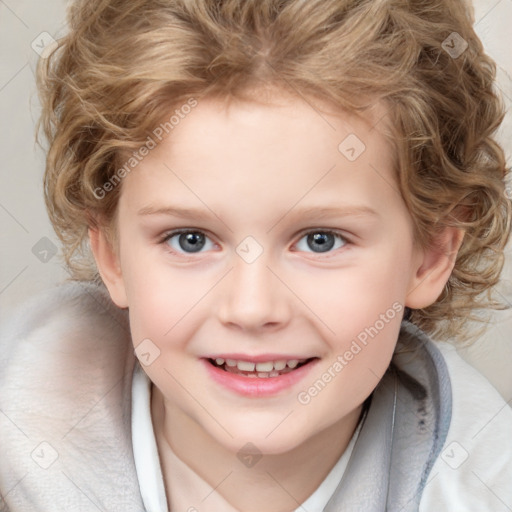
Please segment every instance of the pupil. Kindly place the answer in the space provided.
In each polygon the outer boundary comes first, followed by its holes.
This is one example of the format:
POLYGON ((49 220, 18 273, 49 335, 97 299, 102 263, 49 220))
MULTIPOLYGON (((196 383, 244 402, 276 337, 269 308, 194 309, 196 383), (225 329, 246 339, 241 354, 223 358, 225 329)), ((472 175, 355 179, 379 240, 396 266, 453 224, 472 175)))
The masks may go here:
POLYGON ((312 250, 319 249, 315 252, 325 252, 331 249, 334 245, 334 236, 329 233, 316 233, 308 235, 308 244, 312 250), (314 244, 318 244, 315 248, 314 244))
POLYGON ((204 244, 204 236, 200 233, 192 232, 190 233, 182 233, 179 237, 179 243, 181 248, 186 251, 195 252, 200 251, 204 244))

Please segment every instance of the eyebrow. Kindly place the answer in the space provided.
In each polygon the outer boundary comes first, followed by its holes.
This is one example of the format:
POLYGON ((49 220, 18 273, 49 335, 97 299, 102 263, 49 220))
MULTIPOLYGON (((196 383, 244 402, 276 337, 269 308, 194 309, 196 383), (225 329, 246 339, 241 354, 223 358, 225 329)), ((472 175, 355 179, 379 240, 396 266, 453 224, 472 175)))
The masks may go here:
POLYGON ((158 215, 164 215, 185 218, 189 218, 206 219, 210 217, 211 213, 206 210, 195 209, 189 208, 180 208, 168 206, 153 206, 149 205, 142 208, 136 213, 141 216, 158 215))
MULTIPOLYGON (((363 205, 346 205, 341 207, 315 207, 293 208, 281 216, 281 219, 288 216, 293 218, 305 216, 309 218, 320 219, 328 217, 343 216, 341 217, 354 216, 369 216, 380 217, 380 214, 370 207, 363 205)), ((160 215, 165 215, 188 219, 206 220, 214 216, 218 216, 210 210, 197 209, 191 208, 181 208, 169 206, 155 206, 149 205, 142 208, 137 212, 139 216, 160 215)))

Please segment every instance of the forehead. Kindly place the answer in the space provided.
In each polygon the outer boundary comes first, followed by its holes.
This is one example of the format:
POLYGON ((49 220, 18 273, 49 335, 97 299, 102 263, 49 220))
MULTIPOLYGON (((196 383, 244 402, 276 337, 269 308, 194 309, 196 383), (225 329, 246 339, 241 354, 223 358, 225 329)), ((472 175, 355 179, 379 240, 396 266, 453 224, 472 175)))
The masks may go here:
MULTIPOLYGON (((287 142, 301 138, 307 133, 310 142, 300 149, 312 148, 323 141, 325 146, 342 151, 338 146, 343 137, 352 134, 359 136, 363 144, 378 144, 382 146, 385 141, 384 133, 390 133, 388 109, 382 102, 375 102, 361 115, 345 111, 322 99, 291 94, 279 89, 270 89, 239 99, 234 97, 204 98, 198 101, 196 106, 179 119, 175 116, 164 115, 164 119, 173 117, 178 123, 151 155, 157 157, 173 145, 175 154, 187 152, 188 159, 199 153, 200 145, 206 143, 214 138, 222 141, 224 150, 231 148, 235 151, 240 145, 253 149, 259 145, 270 146, 277 150, 279 144, 284 152, 287 148, 287 142), (190 151, 192 145, 197 151, 190 151)), ((180 111, 179 107, 172 112, 180 111)))
POLYGON ((260 102, 206 98, 199 101, 179 122, 162 141, 157 144, 123 183, 121 202, 128 200, 135 207, 143 207, 150 201, 160 202, 179 200, 213 205, 218 209, 231 205, 241 207, 247 211, 253 206, 279 206, 288 207, 300 200, 305 207, 318 201, 348 201, 352 199, 376 203, 397 200, 397 187, 395 183, 393 149, 381 130, 387 126, 387 110, 377 103, 363 118, 340 110, 318 100, 274 93, 271 98, 267 95, 260 102))

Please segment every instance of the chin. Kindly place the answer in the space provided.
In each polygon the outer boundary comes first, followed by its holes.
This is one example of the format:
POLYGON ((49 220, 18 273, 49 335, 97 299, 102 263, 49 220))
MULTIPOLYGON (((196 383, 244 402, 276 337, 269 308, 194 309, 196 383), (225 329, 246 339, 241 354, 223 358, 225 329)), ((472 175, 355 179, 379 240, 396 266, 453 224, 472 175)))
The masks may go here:
POLYGON ((225 425, 226 429, 234 436, 232 437, 228 436, 224 431, 222 437, 214 436, 219 443, 223 445, 227 449, 237 454, 241 451, 250 451, 253 444, 256 449, 255 451, 264 455, 279 455, 290 451, 296 448, 308 439, 306 432, 297 432, 297 425, 294 425, 293 431, 290 431, 290 424, 288 419, 283 422, 284 417, 275 418, 271 421, 264 421, 254 422, 251 428, 247 428, 247 421, 245 421, 245 426, 225 425))

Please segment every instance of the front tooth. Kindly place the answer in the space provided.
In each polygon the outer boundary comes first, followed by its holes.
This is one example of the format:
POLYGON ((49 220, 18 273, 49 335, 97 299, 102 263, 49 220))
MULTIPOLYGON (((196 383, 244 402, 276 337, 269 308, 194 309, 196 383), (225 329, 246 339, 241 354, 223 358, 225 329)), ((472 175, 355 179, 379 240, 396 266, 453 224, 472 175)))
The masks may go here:
POLYGON ((268 372, 272 371, 274 367, 274 364, 271 360, 270 362, 258 363, 256 365, 256 371, 261 372, 268 372))
POLYGON ((242 371, 253 372, 255 368, 255 363, 246 361, 238 361, 237 364, 238 369, 242 371))
POLYGON ((219 366, 224 364, 225 360, 222 358, 216 358, 215 360, 217 364, 218 366, 219 364, 219 366))
POLYGON ((297 360, 288 360, 287 363, 288 367, 293 369, 294 368, 297 366, 299 361, 297 360))
POLYGON ((237 365, 237 364, 236 360, 228 359, 226 359, 226 365, 232 367, 238 366, 237 365))
POLYGON ((278 370, 283 370, 286 366, 286 360, 277 360, 279 361, 275 361, 273 365, 274 369, 280 371, 278 370))
POLYGON ((270 376, 268 372, 260 372, 262 373, 258 373, 258 377, 261 378, 269 378, 270 376))

